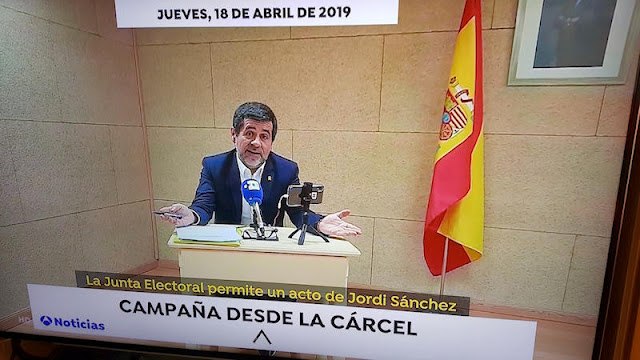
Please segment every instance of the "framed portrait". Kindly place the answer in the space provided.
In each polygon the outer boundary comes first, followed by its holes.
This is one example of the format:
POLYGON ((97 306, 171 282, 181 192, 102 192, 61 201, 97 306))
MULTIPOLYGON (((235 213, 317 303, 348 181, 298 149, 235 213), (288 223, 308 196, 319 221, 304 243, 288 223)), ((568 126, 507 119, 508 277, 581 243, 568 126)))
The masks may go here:
POLYGON ((624 84, 631 59, 638 56, 638 31, 640 27, 638 16, 640 5, 637 0, 521 0, 519 1, 508 83, 510 85, 559 85, 594 84, 624 84))

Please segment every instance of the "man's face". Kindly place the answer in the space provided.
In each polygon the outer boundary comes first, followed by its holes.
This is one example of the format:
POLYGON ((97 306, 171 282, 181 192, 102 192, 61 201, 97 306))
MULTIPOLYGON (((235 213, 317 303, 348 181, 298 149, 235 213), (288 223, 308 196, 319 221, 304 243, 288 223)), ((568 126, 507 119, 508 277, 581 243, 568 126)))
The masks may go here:
POLYGON ((235 134, 235 129, 231 128, 232 139, 239 157, 246 167, 252 170, 259 168, 266 160, 272 148, 272 135, 273 125, 271 121, 261 122, 250 119, 246 119, 243 124, 239 133, 235 134))

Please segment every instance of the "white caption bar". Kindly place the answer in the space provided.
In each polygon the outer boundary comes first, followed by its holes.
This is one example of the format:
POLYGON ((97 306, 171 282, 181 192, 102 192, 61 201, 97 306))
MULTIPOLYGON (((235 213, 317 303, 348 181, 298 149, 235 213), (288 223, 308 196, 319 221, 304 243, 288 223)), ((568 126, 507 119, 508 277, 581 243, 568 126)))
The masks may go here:
POLYGON ((298 0, 294 1, 286 0, 181 0, 115 0, 117 23, 119 28, 185 27, 261 27, 284 26, 332 26, 386 24, 398 24, 398 0, 298 0))
POLYGON ((469 317, 375 309, 287 302, 208 297, 63 287, 43 285, 27 285, 35 329, 90 335, 180 343, 223 346, 374 359, 507 359, 511 360, 532 359, 536 328, 536 322, 469 317))

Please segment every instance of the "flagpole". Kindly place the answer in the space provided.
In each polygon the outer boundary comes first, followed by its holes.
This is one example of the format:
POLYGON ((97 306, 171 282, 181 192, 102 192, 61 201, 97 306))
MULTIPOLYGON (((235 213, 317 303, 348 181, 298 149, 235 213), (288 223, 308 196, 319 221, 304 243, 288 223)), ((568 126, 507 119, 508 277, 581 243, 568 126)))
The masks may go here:
POLYGON ((444 292, 445 280, 446 269, 448 256, 448 252, 449 238, 445 236, 445 243, 443 256, 442 267, 441 277, 440 288, 440 296, 442 296, 444 292))

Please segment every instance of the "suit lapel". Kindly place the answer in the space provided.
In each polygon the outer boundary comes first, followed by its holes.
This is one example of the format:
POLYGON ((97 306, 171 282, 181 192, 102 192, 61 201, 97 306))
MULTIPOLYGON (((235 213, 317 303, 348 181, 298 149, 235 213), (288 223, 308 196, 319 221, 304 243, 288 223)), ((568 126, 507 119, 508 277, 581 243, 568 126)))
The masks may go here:
POLYGON ((240 224, 241 220, 242 208, 242 195, 241 188, 240 177, 237 160, 236 152, 235 149, 232 153, 232 158, 230 171, 230 175, 228 178, 227 184, 231 194, 233 206, 233 217, 236 223, 240 224))
POLYGON ((270 153, 267 159, 263 173, 261 179, 261 186, 263 190, 263 204, 268 203, 266 204, 271 204, 272 189, 274 178, 274 162, 273 157, 270 153))

